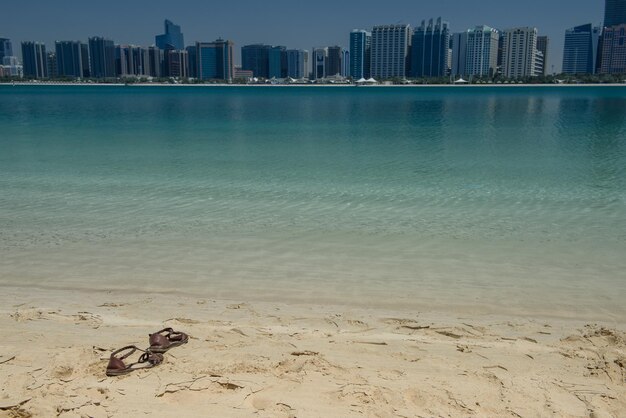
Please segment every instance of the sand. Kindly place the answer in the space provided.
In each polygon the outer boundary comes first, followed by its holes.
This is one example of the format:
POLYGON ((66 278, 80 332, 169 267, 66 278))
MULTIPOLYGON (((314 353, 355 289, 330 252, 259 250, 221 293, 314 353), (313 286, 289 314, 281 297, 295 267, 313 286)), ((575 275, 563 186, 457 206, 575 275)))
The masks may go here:
POLYGON ((156 416, 280 417, 350 417, 513 416, 623 417, 626 410, 626 335, 623 322, 592 324, 580 319, 455 314, 451 312, 370 309, 358 307, 216 300, 185 296, 27 289, 3 286, 0 301, 0 417, 51 416, 69 417, 156 416), (148 347, 148 334, 167 326, 190 334, 189 343, 166 352, 164 364, 120 377, 108 377, 104 374, 110 352, 127 344, 148 347))

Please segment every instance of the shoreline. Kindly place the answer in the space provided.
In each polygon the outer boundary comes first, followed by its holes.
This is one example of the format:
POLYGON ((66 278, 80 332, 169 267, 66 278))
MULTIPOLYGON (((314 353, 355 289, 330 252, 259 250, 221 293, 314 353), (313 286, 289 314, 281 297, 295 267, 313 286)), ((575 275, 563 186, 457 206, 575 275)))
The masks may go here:
POLYGON ((345 84, 232 84, 226 83, 204 84, 182 84, 160 83, 96 83, 74 82, 26 82, 8 83, 0 83, 0 86, 9 86, 13 87, 22 86, 86 86, 131 87, 199 87, 203 88, 216 87, 266 87, 270 88, 277 87, 308 87, 331 88, 434 88, 442 87, 449 88, 488 88, 493 87, 500 88, 513 87, 518 88, 533 87, 626 87, 626 83, 590 83, 568 84, 550 84, 546 83, 538 84, 519 84, 515 83, 507 84, 416 84, 390 85, 383 84, 367 85, 345 84))
POLYGON ((624 328, 581 321, 543 320, 515 317, 348 307, 325 305, 294 305, 277 302, 256 302, 170 295, 4 289, 0 299, 0 331, 4 336, 0 353, 0 380, 13 382, 0 390, 0 417, 17 416, 125 416, 154 413, 187 415, 209 407, 216 416, 236 417, 383 416, 500 416, 505 415, 532 416, 545 414, 614 417, 626 408, 626 335, 624 328), (105 377, 104 372, 110 352, 131 343, 145 349, 148 334, 168 326, 191 335, 189 343, 166 352, 164 363, 153 369, 136 371, 122 377, 105 377))

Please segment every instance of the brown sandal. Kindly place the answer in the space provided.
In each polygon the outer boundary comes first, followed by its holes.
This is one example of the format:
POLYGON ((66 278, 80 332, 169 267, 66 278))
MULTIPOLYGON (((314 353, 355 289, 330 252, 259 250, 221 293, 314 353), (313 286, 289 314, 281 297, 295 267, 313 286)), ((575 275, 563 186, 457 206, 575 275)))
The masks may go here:
POLYGON ((187 334, 175 331, 171 328, 165 328, 165 329, 149 335, 149 342, 150 346, 148 350, 155 353, 163 353, 172 348, 187 343, 189 338, 187 334))
POLYGON ((163 362, 163 355, 161 354, 143 350, 131 345, 122 348, 112 353, 106 370, 106 376, 117 376, 126 374, 136 370, 147 368, 151 368, 160 364, 163 362), (136 351, 140 351, 144 353, 139 358, 137 362, 126 365, 122 361, 131 355, 136 351), (117 353, 129 350, 126 354, 116 357, 117 353))

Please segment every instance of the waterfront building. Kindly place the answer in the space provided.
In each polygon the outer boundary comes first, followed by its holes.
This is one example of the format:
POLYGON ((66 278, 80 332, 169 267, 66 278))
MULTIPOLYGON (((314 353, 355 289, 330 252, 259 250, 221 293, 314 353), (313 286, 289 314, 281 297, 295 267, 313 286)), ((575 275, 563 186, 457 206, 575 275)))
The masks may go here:
POLYGON ((563 58, 562 68, 562 72, 568 74, 591 74, 595 73, 598 49, 598 44, 600 36, 600 27, 595 27, 591 23, 582 25, 566 30, 565 35, 563 58))
POLYGON ((548 59, 549 39, 547 36, 537 36, 537 50, 542 53, 543 61, 542 71, 539 75, 546 75, 547 68, 548 64, 548 59))
POLYGON ((456 33, 451 36, 452 49, 451 64, 451 74, 455 77, 460 77, 465 75, 467 45, 468 31, 456 33))
POLYGON ((603 74, 613 74, 626 73, 626 23, 605 28, 602 36, 601 55, 602 53, 600 68, 599 72, 603 74))
POLYGON ((326 71, 326 76, 330 76, 341 75, 342 71, 342 48, 339 46, 331 46, 327 48, 326 71))
POLYGON ((619 25, 626 24, 626 0, 606 0, 605 4, 604 27, 607 27, 619 25))
POLYGON ((341 75, 344 77, 350 77, 350 51, 348 50, 343 50, 342 53, 342 70, 341 75))
POLYGON ((113 78, 116 76, 116 52, 114 43, 112 40, 101 37, 92 37, 88 39, 90 66, 90 76, 98 79, 113 78))
POLYGON ((14 56, 4 56, 0 63, 3 70, 3 76, 8 77, 23 77, 23 66, 19 64, 18 58, 14 56))
POLYGON ((287 76, 295 79, 299 79, 303 78, 307 76, 307 72, 306 57, 308 52, 304 50, 299 50, 294 49, 286 51, 287 59, 287 76))
POLYGON ((23 72, 24 76, 30 78, 35 78, 39 79, 48 77, 47 58, 46 49, 44 43, 34 42, 22 42, 21 45, 22 52, 23 72))
POLYGON ((411 37, 411 29, 409 25, 405 24, 398 24, 394 25, 382 25, 374 26, 372 31, 371 46, 371 77, 381 79, 396 77, 406 78, 407 70, 407 61, 411 37))
POLYGON ((371 33, 367 31, 354 29, 350 34, 350 66, 349 73, 352 78, 356 80, 363 78, 370 78, 371 46, 371 33))
POLYGON ((505 77, 512 78, 518 78, 532 76, 536 76, 537 42, 537 29, 529 27, 522 27, 504 30, 504 34, 502 54, 502 72, 505 77))
POLYGON ((269 65, 268 78, 283 78, 287 77, 287 62, 286 47, 282 46, 273 46, 269 51, 268 59, 269 65))
POLYGON ((169 77, 178 78, 189 78, 188 59, 188 54, 186 50, 168 50, 167 53, 168 73, 169 77))
POLYGON ((88 61, 88 50, 87 45, 77 41, 55 41, 55 48, 57 63, 57 69, 59 77, 69 77, 78 78, 85 77, 85 73, 88 73, 89 62, 88 61))
POLYGON ((12 43, 10 39, 8 38, 1 38, 0 36, 0 63, 2 63, 4 58, 4 57, 8 57, 13 56, 12 43))
POLYGON ((152 77, 159 78, 163 76, 164 72, 163 66, 164 64, 164 55, 163 50, 155 46, 150 46, 148 49, 148 71, 147 75, 152 77))
POLYGON ((321 79, 326 77, 327 75, 326 71, 327 67, 328 48, 313 48, 312 52, 313 58, 312 79, 321 79))
POLYGON ((254 77, 261 78, 269 78, 269 52, 272 46, 263 44, 254 44, 241 47, 242 70, 253 71, 254 77))
POLYGON ((445 76, 448 72, 448 59, 450 40, 450 35, 449 24, 438 17, 436 24, 431 18, 426 26, 426 21, 422 21, 421 26, 414 30, 411 40, 411 60, 410 65, 412 77, 438 77, 445 76))
POLYGON ((169 20, 164 20, 164 34, 158 35, 155 38, 156 46, 163 50, 184 50, 184 36, 179 25, 175 25, 174 23, 169 20))
POLYGON ((465 67, 463 74, 469 76, 486 76, 493 77, 497 71, 498 45, 500 36, 498 30, 485 25, 481 25, 467 31, 466 40, 465 67))
POLYGON ((189 78, 197 78, 198 76, 197 52, 197 47, 194 45, 188 46, 184 49, 187 51, 189 78))
POLYGON ((233 79, 242 79, 248 81, 250 81, 253 77, 253 72, 249 70, 244 70, 239 67, 235 67, 233 79))
POLYGON ((115 66, 117 75, 122 76, 150 76, 150 61, 149 50, 140 46, 130 45, 117 45, 115 48, 115 66))
POLYGON ((219 39, 214 42, 196 42, 196 55, 198 78, 202 80, 217 80, 232 81, 234 74, 234 68, 233 51, 234 45, 232 41, 227 41, 219 39))
POLYGON ((57 62, 56 56, 55 52, 49 52, 46 54, 47 68, 47 73, 49 78, 53 79, 58 77, 57 62))

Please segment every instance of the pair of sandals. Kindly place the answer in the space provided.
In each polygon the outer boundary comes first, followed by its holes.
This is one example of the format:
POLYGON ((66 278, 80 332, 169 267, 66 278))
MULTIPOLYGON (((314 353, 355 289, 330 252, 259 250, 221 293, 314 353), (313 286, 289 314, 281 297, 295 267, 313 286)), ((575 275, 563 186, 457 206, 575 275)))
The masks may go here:
POLYGON ((106 372, 106 376, 118 376, 126 374, 136 370, 154 367, 162 363, 164 358, 162 354, 170 349, 181 345, 187 343, 189 338, 187 334, 175 331, 171 328, 165 328, 160 331, 149 335, 149 340, 150 346, 147 350, 143 350, 133 345, 127 346, 113 352, 110 357, 106 372), (142 353, 137 361, 126 365, 123 361, 138 351, 142 353))

